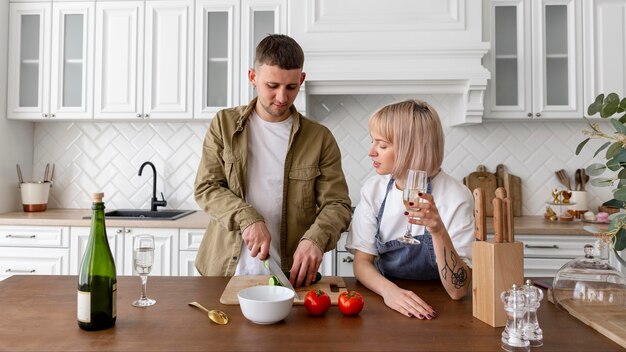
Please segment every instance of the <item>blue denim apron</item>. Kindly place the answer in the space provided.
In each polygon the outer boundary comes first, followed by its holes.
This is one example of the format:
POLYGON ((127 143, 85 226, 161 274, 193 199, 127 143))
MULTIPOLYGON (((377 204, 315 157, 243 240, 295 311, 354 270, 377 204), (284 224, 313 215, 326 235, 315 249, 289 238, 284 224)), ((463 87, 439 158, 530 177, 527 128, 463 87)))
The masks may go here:
MULTIPOLYGON (((430 280, 439 279, 439 274, 432 241, 432 237, 426 228, 424 230, 424 235, 413 236, 422 243, 416 245, 403 243, 396 239, 383 243, 380 236, 380 226, 387 197, 391 189, 394 185, 395 180, 391 178, 388 184, 385 196, 379 210, 377 218, 377 232, 375 237, 378 254, 375 264, 378 269, 384 276, 402 279, 421 280, 430 280)), ((431 183, 429 179, 427 189, 427 193, 431 194, 431 183)))

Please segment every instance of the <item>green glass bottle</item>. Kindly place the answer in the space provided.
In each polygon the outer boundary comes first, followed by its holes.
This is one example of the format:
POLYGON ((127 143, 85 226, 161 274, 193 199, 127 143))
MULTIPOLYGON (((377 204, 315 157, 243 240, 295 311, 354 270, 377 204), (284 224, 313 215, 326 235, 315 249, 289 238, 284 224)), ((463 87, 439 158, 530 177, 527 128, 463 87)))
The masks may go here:
POLYGON ((106 233, 103 197, 104 193, 93 193, 93 212, 91 230, 87 246, 83 256, 78 278, 77 307, 77 317, 79 328, 86 330, 101 330, 114 326, 116 318, 117 280, 115 263, 109 245, 106 233))

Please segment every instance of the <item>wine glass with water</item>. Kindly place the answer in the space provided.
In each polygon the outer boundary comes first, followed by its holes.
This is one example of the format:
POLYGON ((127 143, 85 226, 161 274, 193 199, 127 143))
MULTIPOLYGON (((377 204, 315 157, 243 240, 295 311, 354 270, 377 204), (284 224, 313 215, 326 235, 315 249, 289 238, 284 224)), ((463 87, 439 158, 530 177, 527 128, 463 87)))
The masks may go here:
MULTIPOLYGON (((403 192, 403 201, 406 208, 409 209, 409 202, 417 203, 422 201, 418 194, 427 192, 427 176, 426 171, 409 169, 407 175, 403 192)), ((420 244, 420 241, 413 237, 412 232, 412 224, 408 222, 405 234, 398 241, 409 244, 420 244)))
POLYGON ((147 279, 152 267, 154 258, 154 238, 152 235, 142 234, 133 238, 133 263, 134 271, 141 277, 142 285, 141 297, 132 303, 133 306, 138 307, 147 307, 155 304, 156 300, 148 298, 147 299, 146 292, 147 279))

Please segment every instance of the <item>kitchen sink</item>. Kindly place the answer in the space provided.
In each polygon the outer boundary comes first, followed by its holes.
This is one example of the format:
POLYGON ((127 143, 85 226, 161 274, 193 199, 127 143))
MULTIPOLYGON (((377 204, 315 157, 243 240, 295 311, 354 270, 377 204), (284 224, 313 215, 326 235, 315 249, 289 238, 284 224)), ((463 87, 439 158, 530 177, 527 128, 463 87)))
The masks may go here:
MULTIPOLYGON (((136 220, 175 220, 191 214, 195 212, 195 210, 166 210, 154 211, 138 209, 120 209, 105 212, 105 218, 113 219, 136 220)), ((90 219, 92 216, 87 216, 83 219, 90 219)))

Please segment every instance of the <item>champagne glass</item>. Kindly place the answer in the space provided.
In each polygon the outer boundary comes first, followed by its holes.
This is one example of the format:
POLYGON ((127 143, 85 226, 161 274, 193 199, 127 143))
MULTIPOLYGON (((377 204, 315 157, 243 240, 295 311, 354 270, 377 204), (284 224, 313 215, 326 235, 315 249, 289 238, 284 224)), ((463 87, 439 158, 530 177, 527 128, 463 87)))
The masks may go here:
POLYGON ((157 302, 153 299, 147 298, 146 293, 146 288, 148 275, 150 272, 153 264, 154 254, 154 238, 152 235, 142 234, 133 238, 133 263, 134 271, 141 277, 142 285, 141 297, 132 303, 133 306, 138 307, 147 307, 155 304, 157 302))
MULTIPOLYGON (((409 209, 409 202, 417 203, 422 201, 417 194, 421 193, 426 193, 427 189, 427 176, 426 171, 409 169, 407 175, 403 192, 403 201, 406 208, 409 209)), ((415 245, 420 244, 420 241, 413 237, 412 232, 412 224, 408 222, 405 234, 398 240, 401 242, 415 245)))

